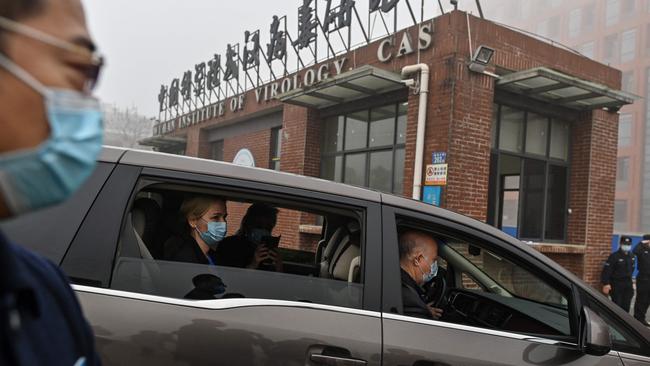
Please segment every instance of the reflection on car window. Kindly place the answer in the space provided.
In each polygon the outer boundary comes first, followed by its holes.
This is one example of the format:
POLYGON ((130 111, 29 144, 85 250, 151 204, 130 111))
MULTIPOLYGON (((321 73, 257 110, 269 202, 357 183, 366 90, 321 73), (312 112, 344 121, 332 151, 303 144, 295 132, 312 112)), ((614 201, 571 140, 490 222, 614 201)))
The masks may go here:
POLYGON ((519 266, 495 254, 488 250, 480 249, 472 255, 469 249, 470 245, 462 242, 451 242, 448 246, 462 255, 475 266, 476 270, 481 272, 496 283, 491 286, 500 291, 507 291, 509 295, 516 297, 530 300, 566 309, 568 303, 567 299, 563 295, 533 274, 519 266))
POLYGON ((168 297, 195 300, 234 298, 255 298, 300 301, 357 308, 361 307, 363 290, 361 251, 363 240, 360 213, 339 208, 312 207, 301 209, 265 201, 265 197, 238 197, 234 194, 212 193, 203 188, 200 192, 193 188, 154 184, 137 194, 124 221, 119 254, 114 269, 111 288, 168 297))

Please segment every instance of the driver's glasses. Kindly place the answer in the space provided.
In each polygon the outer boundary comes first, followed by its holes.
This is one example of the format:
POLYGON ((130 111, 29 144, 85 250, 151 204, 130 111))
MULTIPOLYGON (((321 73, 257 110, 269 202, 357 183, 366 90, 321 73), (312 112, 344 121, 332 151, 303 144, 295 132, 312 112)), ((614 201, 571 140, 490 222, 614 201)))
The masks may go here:
POLYGON ((75 56, 75 61, 69 62, 85 76, 85 80, 83 88, 83 92, 89 94, 93 91, 97 84, 104 64, 104 58, 98 53, 90 49, 58 38, 10 19, 4 17, 0 17, 0 28, 16 33, 69 52, 75 56))

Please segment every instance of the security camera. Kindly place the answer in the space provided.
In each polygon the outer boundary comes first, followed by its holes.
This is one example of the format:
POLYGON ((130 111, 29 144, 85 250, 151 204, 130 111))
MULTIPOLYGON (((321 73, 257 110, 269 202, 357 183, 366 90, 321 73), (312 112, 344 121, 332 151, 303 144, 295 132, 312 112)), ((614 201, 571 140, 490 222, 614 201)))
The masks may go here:
POLYGON ((458 5, 458 0, 450 0, 451 5, 456 6, 458 5))

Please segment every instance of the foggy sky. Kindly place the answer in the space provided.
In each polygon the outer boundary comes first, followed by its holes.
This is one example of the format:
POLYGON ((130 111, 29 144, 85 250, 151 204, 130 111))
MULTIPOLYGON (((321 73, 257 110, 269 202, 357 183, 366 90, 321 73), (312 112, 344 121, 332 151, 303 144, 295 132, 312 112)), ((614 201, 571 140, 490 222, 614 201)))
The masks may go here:
MULTIPOLYGON (((150 117, 157 117, 158 105, 157 97, 161 84, 169 85, 172 79, 182 77, 183 71, 193 69, 195 64, 206 62, 216 53, 221 54, 223 63, 227 43, 243 43, 244 31, 259 29, 262 48, 268 41, 270 24, 273 15, 287 15, 289 32, 295 39, 297 23, 297 9, 302 4, 301 0, 126 0, 84 0, 90 30, 107 62, 97 93, 102 100, 122 108, 137 107, 138 111, 150 117)), ((413 24, 403 0, 399 4, 398 29, 413 24)), ((424 19, 430 19, 440 14, 437 1, 425 0, 424 19)), ((357 0, 358 12, 365 26, 367 19, 368 0, 357 0)), ((421 1, 411 0, 416 17, 419 22, 421 1)), ((461 2, 461 8, 465 5, 468 11, 476 12, 473 1, 461 2)), ((319 0, 319 17, 323 16, 326 0, 319 0)), ((355 27, 355 43, 361 41, 361 31, 355 27)), ((374 36, 381 36, 381 27, 376 26, 374 36)), ((338 5, 340 0, 332 0, 332 6, 338 5)), ((446 6, 450 1, 443 0, 446 6)))

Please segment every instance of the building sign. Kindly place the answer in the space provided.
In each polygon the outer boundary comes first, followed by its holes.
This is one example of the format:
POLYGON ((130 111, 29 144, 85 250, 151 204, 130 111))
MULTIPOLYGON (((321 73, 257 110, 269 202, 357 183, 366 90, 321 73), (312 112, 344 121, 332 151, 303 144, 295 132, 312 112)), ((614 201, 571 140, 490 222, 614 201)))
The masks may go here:
POLYGON ((448 164, 430 164, 426 166, 425 185, 436 186, 443 186, 447 184, 447 176, 448 164))
POLYGON ((429 204, 440 207, 442 188, 441 186, 425 186, 423 190, 423 197, 422 201, 429 204))
POLYGON ((233 160, 233 164, 242 166, 251 167, 255 167, 255 163, 254 158, 252 152, 248 149, 245 148, 238 151, 234 159, 233 160))
POLYGON ((447 152, 433 152, 432 155, 432 164, 442 164, 446 163, 447 152))
POLYGON ((240 43, 228 44, 223 54, 216 54, 210 59, 182 72, 182 77, 174 78, 169 85, 162 85, 157 97, 159 104, 159 122, 154 128, 154 136, 165 134, 205 121, 243 110, 246 103, 246 91, 255 90, 256 103, 268 102, 279 95, 298 88, 307 87, 341 73, 346 62, 346 58, 338 58, 331 62, 319 65, 318 41, 324 39, 328 57, 352 49, 352 29, 361 31, 366 44, 373 40, 373 25, 381 18, 387 36, 379 42, 377 53, 378 60, 384 62, 410 54, 418 50, 427 50, 432 44, 433 22, 420 24, 417 36, 406 30, 398 34, 396 21, 392 33, 388 28, 385 18, 390 14, 396 19, 398 9, 408 10, 414 25, 418 23, 410 0, 369 0, 368 15, 359 14, 355 0, 303 0, 297 11, 297 33, 288 32, 286 16, 272 16, 268 36, 264 36, 259 30, 245 30, 240 43), (289 53, 303 72, 289 76, 288 65, 289 53), (270 75, 271 81, 263 85, 261 74, 270 75), (319 12, 318 4, 325 2, 325 12, 319 12), (340 40, 337 48, 334 39, 340 40), (317 65, 306 69, 310 63, 317 65), (347 40, 343 35, 347 30, 347 40), (365 17, 369 21, 364 25, 365 17))

